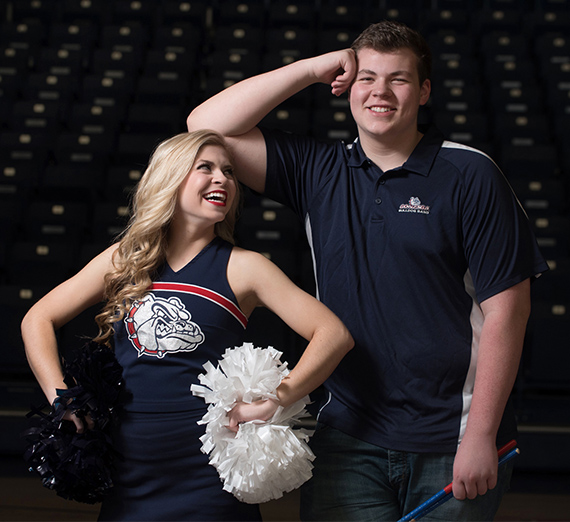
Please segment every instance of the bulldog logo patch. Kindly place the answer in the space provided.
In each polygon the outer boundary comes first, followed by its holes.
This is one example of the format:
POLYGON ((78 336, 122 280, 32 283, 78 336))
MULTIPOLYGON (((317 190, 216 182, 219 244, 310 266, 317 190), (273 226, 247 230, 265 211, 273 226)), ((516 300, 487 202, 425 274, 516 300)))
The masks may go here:
POLYGON ((178 297, 172 297, 165 299, 149 294, 143 300, 135 302, 132 306, 124 321, 131 342, 137 350, 139 358, 144 355, 162 358, 167 354, 193 351, 205 341, 205 337, 198 324, 191 321, 191 315, 178 297))
POLYGON ((401 204, 398 210, 400 212, 413 213, 426 214, 430 214, 430 206, 426 205, 421 202, 420 198, 412 196, 406 204, 401 204))

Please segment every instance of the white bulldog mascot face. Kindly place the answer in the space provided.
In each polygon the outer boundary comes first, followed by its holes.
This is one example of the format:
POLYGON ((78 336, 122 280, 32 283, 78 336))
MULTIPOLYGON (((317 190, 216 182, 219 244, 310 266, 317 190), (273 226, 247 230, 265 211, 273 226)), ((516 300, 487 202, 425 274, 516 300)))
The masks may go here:
POLYGON ((162 358, 167 354, 192 351, 205 341, 205 337, 198 325, 191 321, 191 316, 178 297, 172 297, 165 299, 150 294, 142 300, 134 303, 125 319, 126 328, 131 342, 138 352, 138 356, 146 355, 162 358))

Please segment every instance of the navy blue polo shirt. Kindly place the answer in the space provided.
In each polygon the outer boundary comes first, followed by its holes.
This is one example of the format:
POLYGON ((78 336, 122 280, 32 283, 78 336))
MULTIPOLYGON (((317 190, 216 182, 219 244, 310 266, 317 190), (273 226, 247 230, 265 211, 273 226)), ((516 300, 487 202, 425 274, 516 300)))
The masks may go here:
MULTIPOLYGON (((358 140, 353 145, 323 143, 309 138, 264 129, 268 162, 265 195, 290 207, 303 219, 314 259, 318 297, 342 319, 355 338, 355 346, 324 385, 329 395, 319 414, 319 420, 367 442, 395 450, 421 452, 455 451, 463 434, 471 400, 482 314, 478 303, 548 268, 538 249, 525 214, 500 170, 486 154, 457 144, 444 141, 438 130, 430 127, 404 166, 384 172, 366 157, 358 140)), ((516 431, 513 415, 505 418, 498 442, 512 438, 516 431)))

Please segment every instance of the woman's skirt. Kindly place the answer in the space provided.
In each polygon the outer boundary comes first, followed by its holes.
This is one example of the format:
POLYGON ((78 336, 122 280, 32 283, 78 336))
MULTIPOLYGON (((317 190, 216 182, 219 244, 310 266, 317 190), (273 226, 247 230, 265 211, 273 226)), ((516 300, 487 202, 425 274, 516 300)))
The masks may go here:
POLYGON ((204 426, 196 423, 204 414, 204 410, 169 413, 150 413, 124 412, 115 439, 115 446, 121 456, 117 461, 117 469, 114 478, 114 492, 103 501, 99 521, 180 521, 184 520, 217 521, 261 521, 259 506, 240 502, 231 494, 222 489, 222 483, 214 467, 208 464, 208 457, 200 451, 201 443, 199 438, 204 432, 204 426))

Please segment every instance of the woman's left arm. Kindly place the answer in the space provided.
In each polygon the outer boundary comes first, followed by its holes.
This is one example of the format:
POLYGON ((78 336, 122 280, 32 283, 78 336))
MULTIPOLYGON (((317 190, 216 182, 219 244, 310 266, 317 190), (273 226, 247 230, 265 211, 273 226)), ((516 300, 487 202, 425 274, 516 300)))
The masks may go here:
POLYGON ((484 316, 484 321, 481 333, 474 390, 465 433, 454 462, 453 495, 460 500, 467 498, 472 499, 494 488, 497 484, 498 462, 496 443, 496 436, 507 401, 515 381, 518 370, 523 346, 525 331, 530 311, 530 281, 528 279, 482 302, 481 306, 484 316))
POLYGON ((230 428, 236 430, 238 423, 256 419, 266 420, 271 417, 279 405, 286 407, 313 391, 327 379, 342 359, 354 345, 352 337, 340 319, 323 304, 294 284, 277 266, 260 254, 235 248, 228 269, 228 278, 244 312, 249 313, 257 306, 265 306, 276 314, 291 328, 309 342, 299 361, 277 389, 278 404, 274 401, 259 401, 250 405, 241 403, 230 412, 230 428))

